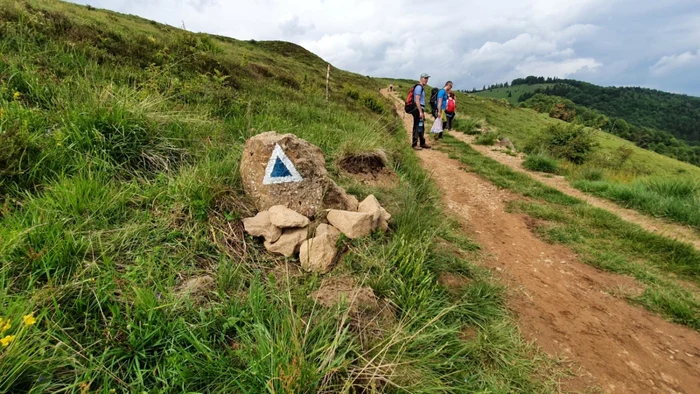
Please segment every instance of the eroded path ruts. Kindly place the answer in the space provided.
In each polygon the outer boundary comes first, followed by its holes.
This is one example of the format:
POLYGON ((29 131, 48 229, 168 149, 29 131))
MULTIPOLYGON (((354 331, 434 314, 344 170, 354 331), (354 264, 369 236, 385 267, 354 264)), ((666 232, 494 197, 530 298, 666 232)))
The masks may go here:
MULTIPOLYGON (((697 393, 700 389, 700 334, 688 328, 671 323, 641 308, 608 294, 610 290, 621 287, 636 287, 635 280, 624 276, 603 272, 581 262, 571 250, 543 242, 529 230, 527 216, 506 212, 505 204, 519 197, 494 186, 473 173, 465 171, 461 163, 436 150, 424 150, 417 152, 425 168, 430 172, 441 191, 444 203, 485 250, 485 264, 499 271, 511 290, 510 304, 517 316, 523 334, 552 356, 564 356, 577 366, 578 376, 562 386, 567 390, 581 390, 591 383, 610 393, 697 393)), ((411 131, 411 117, 404 117, 406 129, 411 131)), ((397 110, 402 113, 402 104, 397 99, 397 110)))

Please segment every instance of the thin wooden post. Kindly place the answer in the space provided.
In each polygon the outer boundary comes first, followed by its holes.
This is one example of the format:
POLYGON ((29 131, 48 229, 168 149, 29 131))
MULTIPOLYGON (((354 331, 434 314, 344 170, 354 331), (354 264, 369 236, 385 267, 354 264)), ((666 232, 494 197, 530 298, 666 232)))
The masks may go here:
POLYGON ((331 67, 330 64, 328 64, 326 82, 326 100, 328 104, 329 98, 329 89, 330 71, 331 67))

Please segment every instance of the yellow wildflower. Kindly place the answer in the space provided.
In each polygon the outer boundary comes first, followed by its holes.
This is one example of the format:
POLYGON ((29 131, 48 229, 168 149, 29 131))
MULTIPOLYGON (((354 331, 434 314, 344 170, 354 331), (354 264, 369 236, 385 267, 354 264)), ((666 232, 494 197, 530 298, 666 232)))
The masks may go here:
POLYGON ((23 316, 23 321, 25 325, 30 326, 36 323, 36 319, 33 317, 33 313, 30 313, 30 314, 23 316))
POLYGON ((13 97, 15 100, 19 100, 21 97, 21 93, 16 91, 13 95, 13 97))
POLYGON ((1 342, 2 346, 6 347, 14 340, 16 336, 12 335, 8 335, 1 339, 0 340, 0 344, 1 342))
POLYGON ((2 328, 1 332, 4 332, 10 329, 11 328, 11 324, 8 320, 5 325, 2 328))

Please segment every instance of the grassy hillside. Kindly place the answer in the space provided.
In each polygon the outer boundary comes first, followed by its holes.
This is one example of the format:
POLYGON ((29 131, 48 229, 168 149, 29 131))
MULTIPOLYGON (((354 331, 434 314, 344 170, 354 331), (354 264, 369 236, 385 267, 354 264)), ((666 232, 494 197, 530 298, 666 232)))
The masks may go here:
MULTIPOLYGON (((597 146, 594 153, 586 163, 578 165, 560 159, 561 170, 578 188, 615 201, 625 206, 637 209, 643 212, 700 228, 700 187, 698 183, 700 168, 636 146, 632 143, 614 135, 598 130, 593 133, 597 146), (659 182, 671 185, 659 186, 659 182)), ((457 129, 471 128, 481 120, 484 126, 500 135, 509 137, 520 151, 546 133, 550 127, 566 123, 530 109, 514 107, 497 100, 486 99, 473 95, 458 94, 458 116, 456 124, 457 129)))
POLYGON ((479 247, 455 233, 452 222, 440 211, 437 193, 405 140, 400 121, 377 92, 381 82, 333 68, 330 103, 324 100, 326 62, 295 45, 281 42, 247 42, 186 32, 138 18, 47 0, 26 1, 0 0, 0 271, 0 392, 205 392, 209 393, 392 392, 556 392, 557 375, 531 346, 522 341, 503 302, 503 290, 472 262, 479 247), (329 277, 298 273, 297 262, 268 255, 259 241, 243 234, 241 220, 255 211, 243 192, 238 168, 244 140, 267 129, 293 133, 322 147, 332 177, 360 198, 373 192, 394 216, 389 233, 341 243, 344 257, 329 277), (397 184, 367 185, 340 171, 337 163, 348 155, 380 149, 387 153, 397 184), (364 305, 321 306, 310 296, 330 280, 347 280, 371 288, 377 299, 364 305))
POLYGON ((624 119, 633 125, 666 131, 679 138, 696 144, 700 142, 700 97, 696 97, 637 87, 603 87, 580 81, 564 79, 551 86, 542 88, 537 92, 569 99, 577 104, 597 110, 606 115, 624 119))
POLYGON ((476 96, 499 99, 507 99, 511 104, 516 105, 524 94, 528 93, 532 93, 540 89, 545 89, 553 84, 545 84, 519 85, 509 87, 489 89, 474 93, 476 96))

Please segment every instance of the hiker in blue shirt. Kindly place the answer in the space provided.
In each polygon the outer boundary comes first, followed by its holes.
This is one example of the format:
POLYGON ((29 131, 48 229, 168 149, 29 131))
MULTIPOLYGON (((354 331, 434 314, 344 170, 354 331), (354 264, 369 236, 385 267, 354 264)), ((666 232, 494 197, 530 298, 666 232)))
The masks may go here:
MULTIPOLYGON (((447 116, 446 112, 449 95, 453 86, 452 81, 447 81, 443 89, 440 89, 438 93, 437 98, 438 117, 442 119, 443 125, 443 129, 447 129, 447 116)), ((437 135, 436 139, 439 139, 443 137, 443 133, 441 132, 437 135)))
POLYGON ((420 104, 415 106, 417 108, 411 112, 410 112, 413 117, 413 126, 412 147, 415 149, 430 149, 430 146, 426 144, 424 136, 424 128, 425 114, 424 110, 425 106, 425 87, 430 77, 428 74, 424 73, 420 75, 420 83, 413 88, 413 102, 420 104), (420 141, 420 146, 417 145, 420 141))

